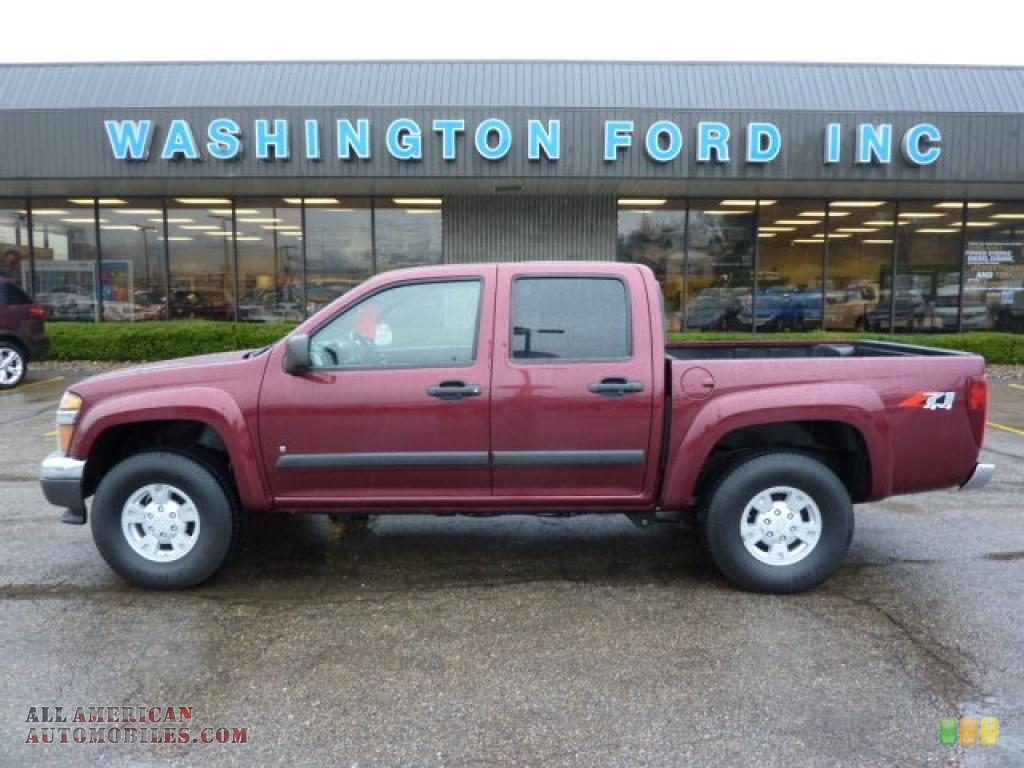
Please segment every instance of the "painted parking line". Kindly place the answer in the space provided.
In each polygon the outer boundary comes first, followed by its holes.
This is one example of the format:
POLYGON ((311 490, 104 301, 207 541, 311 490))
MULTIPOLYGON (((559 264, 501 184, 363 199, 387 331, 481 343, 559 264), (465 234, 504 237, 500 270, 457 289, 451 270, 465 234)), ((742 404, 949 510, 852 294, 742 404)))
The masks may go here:
POLYGON ((1009 387, 1020 390, 1024 391, 1024 385, 1023 385, 1011 383, 1010 382, 1009 387))
POLYGON ((1024 437, 1024 430, 1013 427, 996 422, 988 421, 987 426, 997 429, 1020 436, 1024 437))
POLYGON ((44 437, 55 437, 57 434, 57 430, 55 429, 44 434, 44 437))
POLYGON ((63 381, 65 377, 60 376, 50 378, 21 385, 13 389, 4 392, 0 392, 0 396, 4 396, 8 395, 17 394, 27 389, 53 383, 59 381, 63 381))

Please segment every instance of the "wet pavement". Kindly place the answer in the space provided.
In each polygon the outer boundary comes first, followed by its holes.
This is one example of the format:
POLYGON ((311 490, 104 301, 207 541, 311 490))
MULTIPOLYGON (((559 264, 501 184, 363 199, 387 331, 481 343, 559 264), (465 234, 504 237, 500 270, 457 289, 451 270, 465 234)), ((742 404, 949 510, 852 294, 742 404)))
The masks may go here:
POLYGON ((104 566, 85 528, 60 525, 35 485, 37 463, 51 448, 53 407, 75 372, 51 370, 34 373, 31 387, 0 396, 0 650, 0 765, 228 765, 463 766, 928 765, 1011 766, 1024 764, 1024 389, 996 381, 995 400, 986 456, 1000 466, 994 481, 980 494, 932 493, 858 507, 857 530, 847 564, 822 590, 795 597, 770 597, 739 593, 717 577, 691 531, 670 525, 640 530, 621 517, 539 518, 375 518, 367 529, 349 529, 319 517, 265 516, 251 520, 241 551, 213 583, 185 593, 148 593, 126 586, 104 566), (25 744, 30 734, 55 725, 26 722, 31 708, 94 706, 193 707, 189 738, 208 728, 248 728, 246 744, 25 744), (998 716, 1001 739, 997 747, 946 747, 939 744, 940 717, 998 716))

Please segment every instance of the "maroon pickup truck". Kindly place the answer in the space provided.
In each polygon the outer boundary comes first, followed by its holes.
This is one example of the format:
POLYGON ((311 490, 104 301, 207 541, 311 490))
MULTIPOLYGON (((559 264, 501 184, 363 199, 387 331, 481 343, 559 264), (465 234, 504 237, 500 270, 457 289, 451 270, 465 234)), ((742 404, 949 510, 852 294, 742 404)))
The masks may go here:
POLYGON ((721 573, 741 588, 782 594, 819 585, 842 564, 854 529, 852 504, 923 490, 984 485, 994 467, 978 463, 989 397, 983 358, 974 355, 884 342, 745 342, 665 344, 660 287, 649 269, 635 264, 575 262, 448 266, 395 271, 377 276, 328 305, 282 341, 265 349, 205 356, 122 370, 87 379, 66 392, 57 414, 59 449, 41 464, 42 489, 50 502, 66 508, 64 522, 85 523, 87 498, 95 544, 111 567, 129 581, 150 588, 184 588, 213 576, 233 548, 243 513, 279 510, 355 515, 392 512, 499 513, 624 513, 641 523, 695 515, 702 539, 721 573))

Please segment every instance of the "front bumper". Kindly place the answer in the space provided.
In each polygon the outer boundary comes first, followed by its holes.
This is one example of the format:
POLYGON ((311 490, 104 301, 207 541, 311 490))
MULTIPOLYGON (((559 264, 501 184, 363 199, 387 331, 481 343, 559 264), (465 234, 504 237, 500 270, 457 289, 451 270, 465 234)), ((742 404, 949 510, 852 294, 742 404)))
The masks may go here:
POLYGON ((40 466, 40 482, 43 493, 49 503, 67 509, 61 521, 74 524, 84 524, 86 519, 86 510, 82 487, 85 461, 71 458, 56 450, 44 459, 40 466))
POLYGON ((960 490, 966 491, 977 490, 981 488, 988 483, 995 471, 995 465, 986 463, 977 463, 970 477, 960 486, 960 490))

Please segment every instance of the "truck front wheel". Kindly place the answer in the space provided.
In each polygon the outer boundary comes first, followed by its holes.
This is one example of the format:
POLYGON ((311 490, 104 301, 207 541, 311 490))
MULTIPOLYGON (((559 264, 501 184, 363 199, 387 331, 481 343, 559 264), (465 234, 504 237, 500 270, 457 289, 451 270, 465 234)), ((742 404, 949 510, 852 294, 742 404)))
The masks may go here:
POLYGON ((811 457, 798 453, 774 452, 754 457, 737 464, 721 475, 708 494, 699 514, 701 531, 715 565, 732 582, 741 588, 757 592, 783 594, 802 591, 815 587, 831 576, 844 561, 853 534, 854 520, 851 500, 844 485, 828 467, 811 457))
POLYGON ((97 547, 110 567, 129 582, 149 589, 181 589, 198 585, 212 576, 225 561, 238 534, 240 516, 222 476, 210 465, 196 457, 168 451, 151 451, 133 455, 119 463, 104 476, 97 489, 90 513, 92 533, 97 547))

